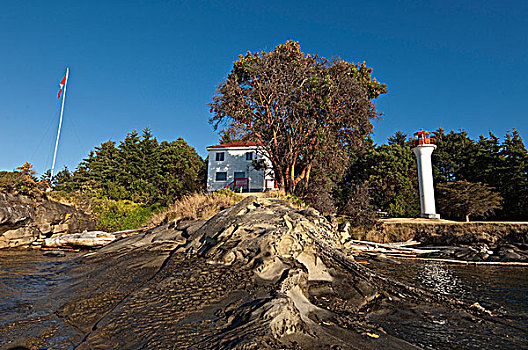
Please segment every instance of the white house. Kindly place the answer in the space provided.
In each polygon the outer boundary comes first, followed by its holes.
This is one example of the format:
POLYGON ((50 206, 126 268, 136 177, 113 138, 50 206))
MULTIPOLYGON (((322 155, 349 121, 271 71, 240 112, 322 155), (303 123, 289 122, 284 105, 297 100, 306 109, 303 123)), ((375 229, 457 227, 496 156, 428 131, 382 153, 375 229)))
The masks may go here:
POLYGON ((243 141, 234 142, 210 146, 206 148, 209 152, 208 165, 207 190, 210 192, 225 188, 237 191, 262 192, 268 190, 272 190, 277 188, 274 180, 271 162, 256 142, 243 141))

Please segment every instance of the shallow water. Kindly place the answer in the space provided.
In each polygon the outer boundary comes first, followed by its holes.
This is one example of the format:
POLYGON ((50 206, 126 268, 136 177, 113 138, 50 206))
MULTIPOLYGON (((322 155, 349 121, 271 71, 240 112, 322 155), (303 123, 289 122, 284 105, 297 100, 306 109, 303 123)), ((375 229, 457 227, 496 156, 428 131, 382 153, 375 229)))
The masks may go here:
POLYGON ((68 277, 59 272, 69 258, 79 255, 75 252, 67 252, 65 257, 54 257, 44 256, 42 251, 34 250, 2 250, 0 254, 0 348, 9 348, 5 346, 14 338, 20 336, 16 329, 2 327, 19 320, 23 322, 28 319, 41 320, 48 318, 51 313, 51 308, 41 307, 43 303, 54 302, 46 298, 68 277))
POLYGON ((452 314, 443 310, 426 310, 419 308, 399 310, 391 315, 374 318, 389 334, 405 339, 423 348, 432 349, 528 349, 528 268, 516 266, 447 264, 442 262, 399 259, 400 260, 372 261, 369 267, 391 278, 419 286, 439 294, 465 301, 469 305, 477 303, 488 311, 491 316, 479 327, 480 320, 476 324, 471 316, 464 313, 452 314), (432 322, 428 324, 422 323, 424 317, 432 322))
POLYGON ((482 306, 491 311, 513 315, 525 319, 528 329, 528 268, 521 266, 489 265, 473 265, 451 264, 433 261, 403 260, 396 260, 392 263, 380 263, 372 262, 368 267, 394 278, 404 280, 441 294, 463 299, 468 302, 477 302, 482 306))

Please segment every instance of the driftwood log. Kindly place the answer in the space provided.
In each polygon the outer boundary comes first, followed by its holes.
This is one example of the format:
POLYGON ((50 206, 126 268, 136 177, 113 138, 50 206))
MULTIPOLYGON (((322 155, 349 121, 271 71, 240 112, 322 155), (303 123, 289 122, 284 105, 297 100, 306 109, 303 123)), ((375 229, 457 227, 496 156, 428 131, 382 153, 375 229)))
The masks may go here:
MULTIPOLYGON (((474 252, 473 256, 478 258, 484 255, 487 259, 494 253, 486 246, 480 247, 480 250, 470 247, 438 246, 417 247, 413 248, 409 246, 416 246, 422 243, 415 241, 388 243, 381 243, 358 240, 348 240, 345 245, 351 255, 364 253, 367 254, 382 254, 387 257, 407 259, 414 259, 424 261, 433 261, 456 264, 479 265, 498 265, 521 266, 528 266, 528 259, 523 259, 524 261, 508 261, 490 260, 486 261, 476 260, 465 260, 452 257, 453 253, 458 250, 466 249, 474 252)), ((522 259, 521 255, 518 257, 522 259)))

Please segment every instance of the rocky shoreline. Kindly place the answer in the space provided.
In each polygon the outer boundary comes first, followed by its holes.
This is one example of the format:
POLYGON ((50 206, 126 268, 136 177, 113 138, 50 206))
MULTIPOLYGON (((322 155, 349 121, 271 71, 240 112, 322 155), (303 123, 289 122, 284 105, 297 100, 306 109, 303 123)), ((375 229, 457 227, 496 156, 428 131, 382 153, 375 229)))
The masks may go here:
POLYGON ((39 247, 45 239, 68 233, 77 233, 85 231, 93 231, 95 228, 95 222, 85 213, 70 206, 66 205, 41 197, 29 196, 20 194, 16 195, 4 192, 0 192, 0 249, 27 246, 34 246, 39 247))
MULTIPOLYGON (((528 222, 456 222, 445 220, 408 219, 385 219, 377 226, 368 230, 354 229, 342 233, 349 241, 353 238, 382 244, 386 243, 412 241, 419 243, 413 247, 420 249, 433 250, 435 252, 420 254, 421 258, 447 259, 457 261, 496 263, 501 262, 528 262, 528 222)), ((343 226, 341 231, 345 231, 343 226)))
POLYGON ((208 221, 170 223, 114 242, 101 249, 81 255, 68 263, 58 272, 68 278, 45 301, 20 320, 0 324, 0 334, 5 335, 0 344, 5 348, 21 346, 31 349, 48 348, 68 349, 115 348, 259 349, 263 348, 336 349, 383 349, 448 348, 456 344, 461 348, 472 348, 471 343, 483 344, 490 340, 489 328, 496 330, 490 341, 504 348, 520 347, 528 341, 527 329, 506 315, 484 309, 478 303, 450 298, 371 271, 347 254, 336 225, 311 209, 300 211, 279 200, 264 200, 248 197, 234 207, 224 210, 208 221), (435 330, 414 336, 412 328, 435 330), (399 324, 402 317, 413 320, 412 324, 399 324))
MULTIPOLYGON (((441 220, 406 219, 387 219, 369 230, 353 229, 346 225, 339 225, 340 243, 346 243, 357 237, 373 242, 383 243, 414 240, 421 244, 415 248, 434 250, 434 252, 421 254, 420 258, 428 258, 474 262, 528 262, 528 223, 496 222, 474 222, 470 223, 441 220)), ((81 249, 98 248, 127 235, 144 229, 110 233, 94 231, 95 223, 87 214, 72 207, 41 197, 34 197, 0 192, 0 249, 18 247, 41 248, 67 248, 81 249)), ((335 225, 335 218, 327 218, 335 225)))

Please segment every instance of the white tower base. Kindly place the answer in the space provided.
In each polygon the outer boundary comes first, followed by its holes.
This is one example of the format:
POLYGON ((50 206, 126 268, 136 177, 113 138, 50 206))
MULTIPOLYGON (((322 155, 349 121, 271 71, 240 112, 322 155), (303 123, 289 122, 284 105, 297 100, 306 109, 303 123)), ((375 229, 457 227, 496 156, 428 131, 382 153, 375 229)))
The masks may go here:
POLYGON ((431 219, 440 219, 440 215, 436 213, 434 193, 431 156, 433 151, 436 149, 436 145, 432 144, 421 144, 412 149, 417 157, 419 184, 420 195, 421 213, 419 217, 431 219))
POLYGON ((421 218, 434 219, 440 219, 440 214, 433 214, 421 213, 420 216, 421 218))

